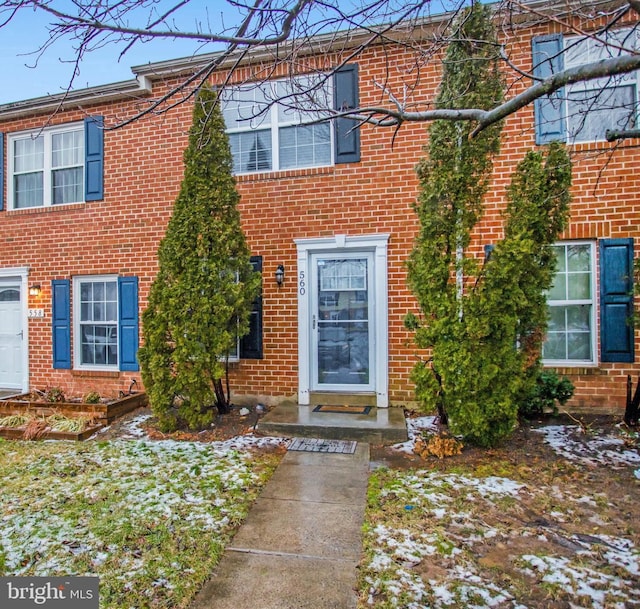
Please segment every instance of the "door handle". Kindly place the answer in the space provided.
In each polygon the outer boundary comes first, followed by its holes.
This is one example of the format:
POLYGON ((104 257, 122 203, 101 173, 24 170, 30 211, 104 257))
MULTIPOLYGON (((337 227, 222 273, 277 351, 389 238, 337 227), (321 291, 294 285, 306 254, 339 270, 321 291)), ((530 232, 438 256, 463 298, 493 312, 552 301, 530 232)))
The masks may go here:
POLYGON ((22 330, 15 335, 18 336, 22 339, 23 339, 23 330, 22 330))
POLYGON ((312 329, 316 330, 316 317, 314 314, 312 317, 312 329))

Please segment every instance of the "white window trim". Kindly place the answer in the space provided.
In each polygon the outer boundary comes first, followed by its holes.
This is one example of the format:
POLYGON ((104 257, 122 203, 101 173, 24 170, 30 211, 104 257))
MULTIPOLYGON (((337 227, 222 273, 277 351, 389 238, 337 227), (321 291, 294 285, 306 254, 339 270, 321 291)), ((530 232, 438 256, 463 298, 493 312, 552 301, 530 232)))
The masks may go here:
MULTIPOLYGON (((7 135, 8 142, 7 149, 7 184, 8 210, 40 209, 51 207, 59 208, 84 203, 84 199, 79 201, 53 205, 52 198, 51 176, 52 172, 51 157, 51 142, 53 134, 62 133, 70 131, 82 130, 84 139, 84 122, 74 122, 40 129, 11 133, 7 135), (44 135, 43 198, 43 204, 35 206, 18 208, 14 207, 14 142, 30 136, 35 138, 41 135, 44 135)), ((85 161, 83 157, 82 167, 84 180, 85 161)))
MULTIPOLYGON (((334 122, 328 119, 330 138, 330 161, 326 164, 289 167, 281 169, 280 164, 279 132, 281 128, 301 126, 309 123, 293 120, 279 122, 279 111, 280 105, 274 101, 268 110, 269 120, 268 125, 264 125, 262 121, 256 127, 252 127, 253 120, 239 121, 237 127, 227 127, 226 131, 228 135, 247 133, 270 130, 271 150, 271 169, 258 169, 254 171, 239 171, 234 175, 249 175, 261 173, 267 173, 313 169, 335 165, 335 146, 334 142, 335 134, 334 122), (239 126, 245 124, 249 126, 239 126)), ((256 87, 269 87, 269 94, 266 99, 278 99, 277 87, 279 82, 283 82, 287 79, 278 79, 264 83, 258 83, 236 87, 236 89, 250 89, 256 87)), ((302 78, 306 75, 302 74, 298 78, 302 78)), ((329 93, 333 94, 333 88, 329 93)))
MULTIPOLYGON (((118 332, 118 361, 114 364, 106 364, 102 365, 81 363, 81 342, 80 319, 81 310, 80 293, 80 284, 84 282, 115 281, 118 288, 118 275, 87 275, 85 276, 73 276, 72 304, 73 318, 73 355, 74 369, 81 370, 108 371, 119 371, 120 350, 119 319, 116 319, 116 328, 118 332)), ((117 313, 119 316, 120 302, 120 294, 118 289, 117 294, 118 300, 117 313)))
MULTIPOLYGON (((566 94, 563 101, 565 113, 564 119, 566 135, 566 142, 573 145, 589 144, 607 141, 603 138, 598 139, 577 139, 570 136, 570 108, 569 91, 581 92, 596 91, 603 88, 598 86, 599 83, 608 81, 609 77, 605 77, 595 80, 579 82, 566 86, 566 94)), ((623 79, 619 86, 622 86, 631 84, 635 85, 636 123, 640 120, 640 70, 628 74, 620 75, 619 78, 623 79)), ((566 53, 567 48, 577 41, 585 38, 585 36, 562 36, 563 51, 566 53)), ((568 67, 565 60, 565 70, 569 67, 576 67, 583 64, 571 63, 568 67)), ((640 41, 638 41, 638 32, 635 32, 636 40, 636 46, 640 49, 640 41)), ((622 28, 616 31, 626 31, 631 33, 631 28, 622 28)))
POLYGON ((598 304, 597 296, 598 292, 597 285, 598 279, 596 253, 596 242, 592 240, 579 240, 575 241, 561 241, 553 244, 557 246, 586 245, 590 245, 591 273, 591 289, 590 300, 554 300, 555 306, 566 306, 584 304, 591 304, 590 318, 591 336, 590 335, 592 360, 556 360, 542 359, 543 365, 547 367, 597 367, 599 364, 599 357, 597 340, 600 329, 598 325, 598 304))

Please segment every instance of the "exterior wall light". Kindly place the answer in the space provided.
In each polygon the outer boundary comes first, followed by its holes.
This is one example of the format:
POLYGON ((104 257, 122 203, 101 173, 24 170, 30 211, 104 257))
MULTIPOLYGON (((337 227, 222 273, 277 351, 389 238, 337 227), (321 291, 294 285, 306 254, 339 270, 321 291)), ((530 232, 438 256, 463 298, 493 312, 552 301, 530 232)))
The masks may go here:
POLYGON ((283 284, 285 271, 284 267, 281 263, 277 268, 275 272, 275 279, 278 286, 280 286, 283 284))
POLYGON ((494 249, 494 245, 492 244, 486 244, 488 245, 484 245, 484 251, 485 261, 486 263, 489 259, 494 249))
POLYGON ((36 297, 40 295, 41 291, 41 285, 39 284, 32 284, 29 288, 29 295, 32 296, 36 297))

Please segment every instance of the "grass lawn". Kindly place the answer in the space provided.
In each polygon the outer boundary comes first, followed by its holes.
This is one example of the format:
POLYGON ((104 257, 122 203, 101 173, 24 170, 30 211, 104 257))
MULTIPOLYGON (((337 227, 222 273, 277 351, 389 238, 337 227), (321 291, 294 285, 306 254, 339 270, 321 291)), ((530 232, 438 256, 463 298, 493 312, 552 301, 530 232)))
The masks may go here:
POLYGON ((373 472, 370 481, 364 538, 364 555, 360 570, 360 608, 385 609, 497 608, 522 609, 571 609, 579 607, 598 609, 626 609, 640 606, 640 458, 637 441, 617 425, 585 429, 575 425, 558 425, 522 429, 502 448, 486 451, 465 448, 462 454, 442 460, 411 457, 410 468, 400 466, 398 459, 373 472))
POLYGON ((231 535, 246 515, 251 504, 281 458, 273 453, 231 448, 229 444, 145 440, 132 438, 127 440, 73 442, 27 442, 0 440, 0 520, 3 526, 0 541, 0 576, 21 575, 64 576, 96 575, 100 577, 100 607, 119 609, 127 607, 185 607, 211 572, 231 535))

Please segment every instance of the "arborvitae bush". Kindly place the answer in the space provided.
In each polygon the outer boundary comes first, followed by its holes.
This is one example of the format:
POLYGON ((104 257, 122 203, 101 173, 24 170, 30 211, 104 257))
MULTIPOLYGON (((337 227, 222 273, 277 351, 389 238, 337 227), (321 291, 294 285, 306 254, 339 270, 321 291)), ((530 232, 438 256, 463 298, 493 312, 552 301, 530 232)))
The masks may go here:
MULTIPOLYGON (((435 121, 430 128, 427 155, 419 165, 420 191, 416 207, 421 228, 408 263, 408 281, 418 301, 419 313, 406 315, 406 326, 415 331, 416 344, 429 354, 413 368, 417 399, 427 412, 437 408, 441 421, 467 441, 485 446, 494 445, 511 433, 517 421, 518 401, 527 393, 536 375, 547 313, 544 291, 550 288, 554 273, 554 259, 550 247, 566 224, 571 167, 565 151, 558 145, 552 146, 546 160, 538 153, 530 153, 518 168, 508 195, 504 239, 497 244, 486 261, 469 251, 471 233, 483 213, 483 199, 490 185, 493 156, 499 151, 500 125, 493 126, 470 139, 474 124, 460 121, 435 121)), ((476 3, 460 16, 443 64, 443 76, 437 102, 439 107, 490 108, 502 99, 502 83, 498 69, 498 49, 488 7, 476 3)))
POLYGON ((228 355, 234 351, 239 336, 247 334, 251 306, 259 288, 260 276, 252 270, 249 252, 241 226, 238 208, 239 197, 232 171, 232 159, 216 92, 205 88, 200 91, 195 102, 188 146, 184 155, 185 173, 165 236, 159 245, 159 272, 151 288, 147 307, 142 317, 144 344, 139 353, 143 378, 152 410, 165 430, 175 428, 179 419, 184 419, 192 428, 208 424, 217 412, 228 412, 229 402, 221 384, 228 355))

